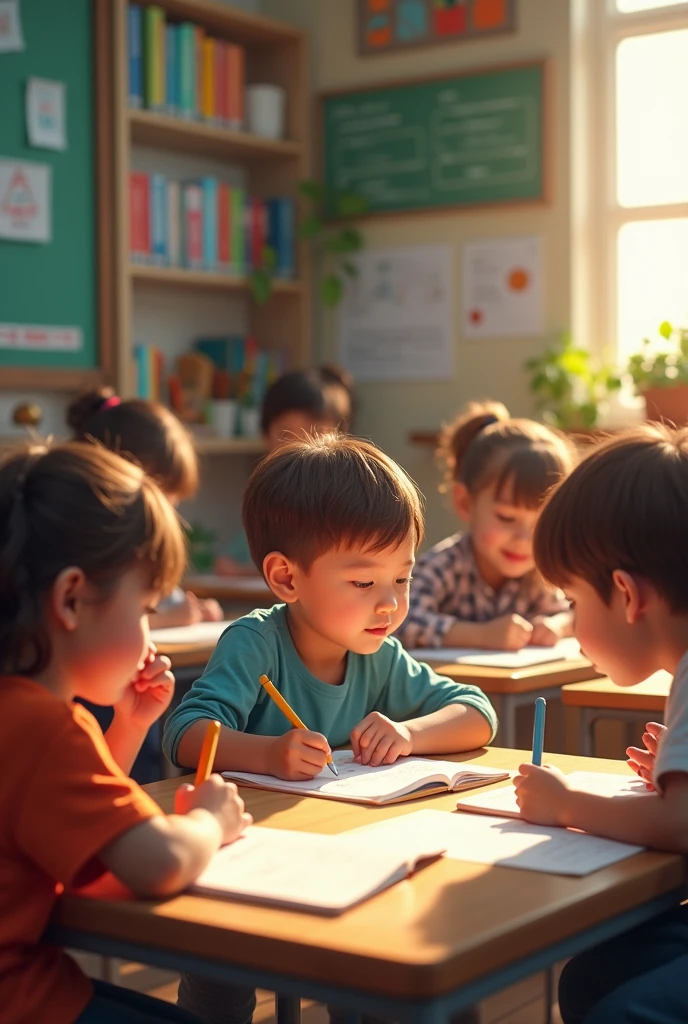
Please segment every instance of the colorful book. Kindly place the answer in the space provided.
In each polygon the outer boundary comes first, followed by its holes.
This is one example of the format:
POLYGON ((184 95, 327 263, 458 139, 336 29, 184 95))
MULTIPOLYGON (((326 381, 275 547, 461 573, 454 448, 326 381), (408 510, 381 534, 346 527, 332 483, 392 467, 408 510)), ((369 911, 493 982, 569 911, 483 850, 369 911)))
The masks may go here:
POLYGON ((228 128, 239 129, 243 128, 244 113, 245 52, 242 47, 231 43, 227 45, 227 108, 228 128))
POLYGON ((179 25, 177 38, 178 46, 179 87, 178 94, 178 111, 181 117, 192 120, 196 115, 196 45, 195 26, 187 22, 179 25))
POLYGON ((203 86, 203 78, 204 60, 203 56, 205 36, 205 31, 201 26, 194 26, 195 42, 196 76, 195 91, 196 93, 195 106, 196 117, 202 118, 203 86))
POLYGON ((203 42, 202 53, 202 82, 201 105, 201 118, 208 123, 214 123, 215 119, 215 40, 206 36, 203 42))
POLYGON ((244 221, 245 201, 245 194, 243 189, 238 187, 232 187, 230 191, 230 241, 232 273, 238 276, 243 276, 246 271, 245 246, 245 225, 244 221))
POLYGON ((159 49, 158 60, 156 65, 156 69, 158 77, 157 90, 159 98, 160 109, 166 110, 166 25, 164 13, 158 22, 159 49))
POLYGON ((178 267, 181 263, 181 221, 180 186, 177 181, 167 181, 167 253, 169 265, 178 267))
POLYGON ((203 190, 198 183, 193 182, 182 185, 182 264, 190 269, 202 269, 204 252, 203 245, 203 190))
POLYGON ((230 225, 230 186, 224 182, 219 182, 217 198, 217 268, 222 272, 228 273, 231 268, 230 225))
POLYGON ((178 114, 179 104, 178 92, 179 84, 178 49, 178 28, 168 23, 165 28, 165 55, 166 77, 166 109, 169 115, 174 115, 178 114))
POLYGON ((139 263, 148 261, 150 253, 149 204, 149 187, 148 174, 137 172, 130 172, 130 194, 129 198, 130 214, 130 255, 132 260, 139 263))
POLYGON ((164 83, 165 75, 163 49, 164 31, 164 13, 161 7, 152 5, 146 7, 144 11, 143 53, 144 81, 144 95, 146 107, 153 110, 162 110, 164 106, 164 83))
POLYGON ((266 205, 258 198, 252 197, 249 204, 249 251, 248 264, 251 269, 260 269, 263 264, 263 253, 267 240, 267 218, 266 205))
POLYGON ((218 181, 215 177, 206 176, 201 179, 201 184, 203 192, 203 262, 206 269, 214 271, 217 269, 218 235, 218 181))
POLYGON ((268 244, 273 250, 275 254, 274 276, 282 278, 293 279, 296 273, 295 262, 295 213, 293 200, 289 197, 276 197, 267 201, 268 227, 268 244))
POLYGON ((143 107, 143 67, 142 44, 142 10, 138 5, 130 4, 128 8, 128 45, 129 67, 129 88, 128 99, 130 107, 139 108, 143 107))
POLYGON ((224 127, 228 122, 227 99, 227 44, 222 40, 216 40, 214 49, 215 65, 215 76, 214 99, 215 123, 224 127))
POLYGON ((151 191, 150 204, 151 246, 153 261, 157 266, 167 264, 167 182, 164 175, 156 173, 150 176, 150 187, 151 191))

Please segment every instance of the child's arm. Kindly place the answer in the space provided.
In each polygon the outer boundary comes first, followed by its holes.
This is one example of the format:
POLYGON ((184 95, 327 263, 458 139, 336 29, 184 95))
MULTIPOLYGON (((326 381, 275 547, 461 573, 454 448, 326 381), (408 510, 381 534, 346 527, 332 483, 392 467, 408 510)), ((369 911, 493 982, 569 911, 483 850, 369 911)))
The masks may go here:
POLYGON ((129 829, 105 846, 100 852, 100 859, 109 870, 137 895, 145 897, 164 897, 180 891, 195 880, 220 846, 234 841, 253 819, 244 812, 244 804, 233 785, 224 782, 220 776, 215 775, 197 788, 183 786, 177 792, 175 803, 177 813, 167 816, 159 815, 129 829))
MULTIPOLYGON (((214 764, 223 771, 237 770, 270 775, 289 780, 302 780, 312 778, 322 770, 331 751, 324 735, 307 730, 290 730, 280 737, 253 735, 222 726, 214 764)), ((190 767, 197 764, 208 721, 198 720, 191 725, 182 736, 177 747, 177 760, 182 765, 190 767)))
POLYGON ((542 615, 532 618, 533 632, 530 643, 537 646, 552 646, 560 639, 573 636, 573 613, 569 611, 564 611, 550 616, 542 615))
POLYGON ((533 641, 534 627, 530 622, 516 614, 506 614, 495 619, 482 623, 455 620, 443 637, 442 645, 446 647, 476 647, 497 650, 519 650, 533 641))
POLYGON ((394 763, 399 756, 452 753, 461 750, 475 749, 489 743, 493 730, 484 715, 475 708, 462 704, 453 704, 425 716, 400 723, 395 722, 375 710, 352 730, 351 739, 354 756, 360 763, 375 766, 394 763))

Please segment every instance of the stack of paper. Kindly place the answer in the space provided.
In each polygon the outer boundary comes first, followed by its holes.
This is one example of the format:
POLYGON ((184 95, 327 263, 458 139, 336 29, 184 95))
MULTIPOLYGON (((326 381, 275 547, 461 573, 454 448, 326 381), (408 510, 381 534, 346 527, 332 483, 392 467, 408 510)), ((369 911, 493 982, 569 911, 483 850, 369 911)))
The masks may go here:
MULTIPOLYGON (((574 788, 595 794, 607 796, 618 795, 647 795, 648 791, 644 783, 635 775, 620 775, 590 772, 573 772, 566 777, 574 788)), ((460 800, 456 806, 460 810, 498 816, 520 817, 520 812, 516 800, 515 789, 510 785, 460 800)))
POLYGON ((215 644, 231 623, 232 619, 218 622, 203 622, 191 625, 156 629, 151 630, 151 640, 158 646, 164 646, 194 644, 215 644))
POLYGON ((492 651, 484 649, 462 648, 421 648, 410 650, 409 654, 418 661, 425 661, 433 664, 444 663, 453 663, 498 668, 513 669, 524 668, 557 661, 566 661, 581 660, 580 644, 573 638, 567 638, 559 641, 553 647, 543 647, 527 646, 517 651, 492 651))

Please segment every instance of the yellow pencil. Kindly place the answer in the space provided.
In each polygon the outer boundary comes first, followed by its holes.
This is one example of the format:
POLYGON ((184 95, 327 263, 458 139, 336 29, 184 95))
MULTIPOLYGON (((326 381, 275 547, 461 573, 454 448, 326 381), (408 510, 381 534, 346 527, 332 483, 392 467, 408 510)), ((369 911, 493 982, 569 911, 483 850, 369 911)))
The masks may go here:
MULTIPOLYGON (((293 726, 297 729, 307 730, 307 727, 276 688, 266 675, 261 675, 259 681, 271 698, 293 726)), ((327 758, 327 765, 334 775, 338 777, 338 772, 330 754, 327 758)))
POLYGON ((208 722, 208 724, 201 751, 198 764, 195 781, 195 786, 198 786, 207 780, 212 772, 213 765, 219 738, 221 728, 221 724, 218 720, 213 720, 208 722))

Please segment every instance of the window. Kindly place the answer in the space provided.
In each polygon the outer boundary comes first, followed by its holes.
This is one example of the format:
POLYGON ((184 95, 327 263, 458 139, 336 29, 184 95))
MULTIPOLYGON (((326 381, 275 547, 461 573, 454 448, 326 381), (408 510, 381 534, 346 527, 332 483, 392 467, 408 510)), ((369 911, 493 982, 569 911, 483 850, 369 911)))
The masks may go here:
POLYGON ((657 327, 663 320, 688 325, 688 88, 685 81, 688 64, 688 0, 580 0, 588 5, 588 41, 597 58, 587 65, 587 110, 590 155, 587 215, 590 219, 586 260, 586 289, 592 308, 585 327, 603 343, 613 340, 621 364, 640 346, 643 336, 657 337, 657 327))

